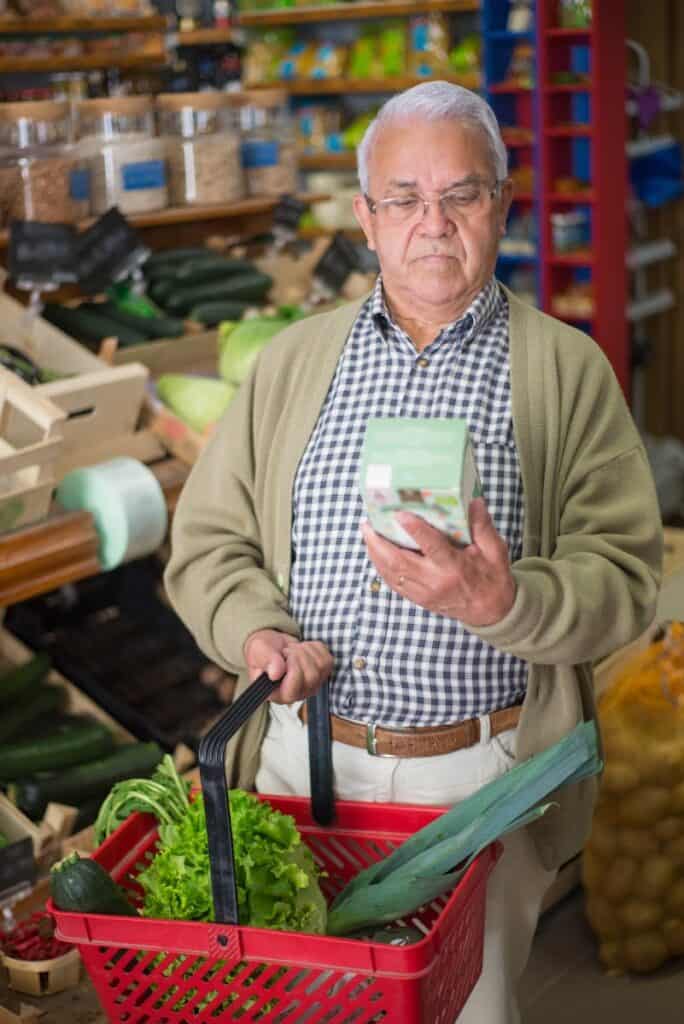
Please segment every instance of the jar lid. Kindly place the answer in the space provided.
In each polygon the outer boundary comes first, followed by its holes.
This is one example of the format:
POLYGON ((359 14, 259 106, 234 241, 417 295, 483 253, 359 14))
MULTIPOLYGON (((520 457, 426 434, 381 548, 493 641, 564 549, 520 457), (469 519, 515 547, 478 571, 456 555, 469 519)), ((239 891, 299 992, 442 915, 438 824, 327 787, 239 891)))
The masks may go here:
POLYGON ((242 105, 248 105, 265 108, 269 108, 286 105, 288 98, 287 90, 274 88, 270 89, 246 90, 232 95, 238 97, 242 105))
POLYGON ((35 121, 55 121, 64 120, 69 117, 69 103, 65 101, 58 101, 47 100, 43 101, 23 101, 4 103, 0 103, 0 119, 7 121, 18 121, 22 119, 27 119, 35 121))
POLYGON ((186 109, 196 109, 209 110, 222 109, 231 105, 231 100, 227 93, 216 91, 204 91, 191 93, 171 93, 159 94, 156 98, 157 106, 163 110, 176 111, 186 109))
POLYGON ((80 101, 75 105, 79 114, 96 114, 115 113, 132 115, 152 112, 153 106, 152 96, 140 95, 138 96, 121 96, 94 98, 80 101))

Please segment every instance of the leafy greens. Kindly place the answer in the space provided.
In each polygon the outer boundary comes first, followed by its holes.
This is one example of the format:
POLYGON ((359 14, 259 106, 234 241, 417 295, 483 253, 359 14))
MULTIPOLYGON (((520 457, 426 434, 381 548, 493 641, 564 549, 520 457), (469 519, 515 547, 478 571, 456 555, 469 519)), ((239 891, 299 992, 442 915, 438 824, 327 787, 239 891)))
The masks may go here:
MULTIPOLYGON (((229 795, 240 924, 251 926, 320 934, 325 933, 327 914, 326 903, 318 883, 319 873, 310 850, 302 841, 293 818, 274 809, 267 803, 242 790, 231 790, 229 795)), ((149 917, 177 920, 212 921, 214 916, 211 889, 209 856, 204 804, 200 793, 179 820, 159 826, 159 849, 150 864, 137 876, 144 893, 143 914, 149 917)))

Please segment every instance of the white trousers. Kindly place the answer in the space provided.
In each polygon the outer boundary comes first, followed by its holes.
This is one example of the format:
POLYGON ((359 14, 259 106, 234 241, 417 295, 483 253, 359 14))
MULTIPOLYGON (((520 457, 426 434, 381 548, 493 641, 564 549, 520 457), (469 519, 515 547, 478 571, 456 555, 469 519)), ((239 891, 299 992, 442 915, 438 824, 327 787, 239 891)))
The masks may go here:
MULTIPOLYGON (((505 838, 503 854, 489 879, 487 896, 483 972, 459 1019, 459 1024, 521 1024, 516 990, 529 955, 542 901, 556 874, 543 869, 532 842, 524 829, 505 838)), ((332 754, 336 797, 343 800, 453 806, 510 768, 514 762, 515 729, 491 738, 489 731, 489 718, 482 719, 481 741, 472 747, 439 756, 406 759, 375 757, 360 749, 334 741, 332 754)), ((310 796, 308 741, 307 727, 297 716, 298 705, 286 706, 271 704, 268 729, 264 740, 255 789, 265 794, 310 796)))

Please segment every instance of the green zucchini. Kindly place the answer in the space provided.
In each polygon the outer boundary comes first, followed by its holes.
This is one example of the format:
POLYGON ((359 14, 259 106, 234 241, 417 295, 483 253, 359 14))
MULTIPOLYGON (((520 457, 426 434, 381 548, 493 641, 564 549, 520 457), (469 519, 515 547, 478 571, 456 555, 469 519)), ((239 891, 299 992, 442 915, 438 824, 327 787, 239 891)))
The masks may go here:
POLYGON ((0 676, 0 707, 12 702, 20 694, 32 688, 43 681, 51 667, 51 663, 47 654, 39 653, 26 662, 7 671, 0 676))
POLYGON ((103 724, 83 718, 80 722, 64 727, 58 734, 41 739, 31 739, 4 745, 0 749, 0 781, 7 781, 30 775, 42 771, 48 771, 76 764, 82 764, 105 756, 113 750, 114 742, 111 732, 103 724))
POLYGON ((147 296, 156 304, 164 307, 166 302, 177 287, 175 276, 156 279, 149 283, 147 287, 147 296))
POLYGON ((159 270, 172 267, 183 263, 194 258, 201 258, 208 255, 214 255, 211 250, 205 248, 195 247, 193 248, 182 248, 165 250, 151 254, 145 262, 143 266, 143 272, 147 276, 159 270))
POLYGON ((40 686, 33 690, 29 699, 24 699, 9 710, 5 709, 0 720, 0 743, 4 743, 10 738, 14 740, 21 731, 30 727, 30 723, 41 716, 54 711, 59 707, 63 700, 63 690, 56 686, 40 686))
POLYGON ((222 302, 218 301, 201 303, 190 310, 189 319, 209 327, 213 327, 224 321, 239 321, 248 307, 248 303, 227 300, 222 302))
POLYGON ((66 307, 49 303, 44 307, 43 315, 48 321, 79 341, 97 343, 108 337, 117 337, 121 345, 133 345, 145 343, 146 337, 141 332, 125 326, 88 309, 66 307))
POLYGON ((151 317, 144 317, 120 308, 113 302, 103 302, 87 306, 108 319, 115 325, 119 323, 144 335, 149 339, 156 339, 178 337, 186 333, 183 320, 159 316, 151 317))
POLYGON ((138 916, 138 912, 128 899, 123 891, 100 864, 91 858, 81 858, 77 851, 72 851, 65 859, 52 866, 50 873, 50 887, 52 900, 56 908, 63 911, 81 913, 97 913, 109 915, 138 916))
POLYGON ((165 302, 165 307, 171 313, 185 315, 194 307, 205 302, 221 300, 253 302, 257 302, 264 298, 273 283, 271 277, 258 271, 249 273, 237 274, 220 282, 207 283, 186 288, 177 288, 165 302))
POLYGON ((192 259, 180 265, 176 271, 175 279, 180 287, 189 287, 202 284, 212 280, 219 280, 233 275, 258 272, 252 263, 244 260, 234 259, 229 259, 213 255, 205 257, 192 259))
POLYGON ((12 782, 8 788, 10 799, 34 821, 40 818, 49 802, 54 801, 75 806, 92 797, 100 796, 104 799, 114 783, 122 780, 151 774, 163 756, 163 752, 155 742, 125 744, 107 757, 72 767, 46 778, 24 779, 12 782))

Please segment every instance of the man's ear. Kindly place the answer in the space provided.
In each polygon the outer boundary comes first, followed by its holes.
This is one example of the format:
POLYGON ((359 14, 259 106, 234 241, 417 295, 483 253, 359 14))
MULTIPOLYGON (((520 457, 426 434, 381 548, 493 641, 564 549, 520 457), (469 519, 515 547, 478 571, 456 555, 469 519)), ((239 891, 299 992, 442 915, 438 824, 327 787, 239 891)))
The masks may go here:
POLYGON ((366 238, 367 247, 371 250, 375 251, 374 232, 374 219, 369 209, 364 196, 360 194, 354 195, 353 204, 354 214, 366 238))
POLYGON ((513 184, 510 178, 506 178, 503 182, 501 186, 500 213, 499 236, 503 237, 506 232, 507 222, 513 197, 513 184))

